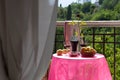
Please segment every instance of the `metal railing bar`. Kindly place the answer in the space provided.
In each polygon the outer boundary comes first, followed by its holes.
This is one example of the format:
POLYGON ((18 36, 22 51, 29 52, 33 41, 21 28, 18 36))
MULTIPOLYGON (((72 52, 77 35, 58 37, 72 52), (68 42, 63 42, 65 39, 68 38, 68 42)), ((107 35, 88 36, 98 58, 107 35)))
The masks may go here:
POLYGON ((115 31, 116 33, 116 28, 114 26, 114 80, 116 80, 116 45, 115 40, 116 42, 116 38, 115 31))

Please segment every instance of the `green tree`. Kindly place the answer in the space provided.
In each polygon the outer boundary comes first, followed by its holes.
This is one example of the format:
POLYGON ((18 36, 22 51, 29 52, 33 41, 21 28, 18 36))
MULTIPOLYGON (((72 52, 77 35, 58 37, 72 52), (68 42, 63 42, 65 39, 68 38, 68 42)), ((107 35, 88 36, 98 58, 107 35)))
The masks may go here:
POLYGON ((60 7, 62 7, 62 4, 60 4, 60 7))
POLYGON ((114 7, 114 11, 116 11, 118 13, 117 18, 119 21, 120 19, 120 2, 114 7))
POLYGON ((93 3, 90 7, 90 12, 91 14, 95 13, 96 5, 94 4, 93 3))
POLYGON ((99 0, 99 4, 101 5, 102 4, 104 0, 99 0))
POLYGON ((114 10, 118 12, 119 14, 120 12, 120 1, 114 8, 114 10))
POLYGON ((118 16, 117 12, 110 10, 102 10, 93 15, 93 16, 92 20, 116 20, 117 18, 117 14, 118 16), (113 15, 114 15, 114 16, 113 17, 113 15))
POLYGON ((115 6, 118 2, 120 0, 104 0, 102 4, 102 8, 106 9, 113 10, 115 6))
POLYGON ((65 20, 66 16, 66 8, 64 8, 62 6, 58 7, 58 9, 57 16, 58 20, 65 20))
POLYGON ((67 11, 67 15, 66 19, 69 20, 71 20, 72 14, 71 5, 69 5, 67 11))
POLYGON ((91 2, 87 2, 83 4, 82 7, 82 11, 83 13, 87 13, 91 11, 90 10, 91 2))
POLYGON ((82 5, 83 4, 78 3, 80 4, 76 3, 72 3, 71 6, 72 12, 73 14, 77 14, 79 12, 80 13, 82 5))
POLYGON ((107 9, 112 9, 112 0, 104 0, 102 6, 102 8, 107 9))

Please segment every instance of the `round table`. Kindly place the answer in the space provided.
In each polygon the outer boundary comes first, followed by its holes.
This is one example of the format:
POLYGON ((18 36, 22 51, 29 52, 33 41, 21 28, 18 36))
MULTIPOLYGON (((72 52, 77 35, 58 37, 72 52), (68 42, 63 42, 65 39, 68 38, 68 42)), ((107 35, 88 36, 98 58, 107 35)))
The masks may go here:
POLYGON ((49 76, 48 80, 112 80, 112 79, 108 65, 106 60, 104 56, 105 55, 99 54, 98 53, 93 57, 89 58, 81 57, 82 56, 74 57, 69 57, 69 55, 67 54, 62 55, 64 56, 57 56, 57 54, 53 54, 52 61, 50 67, 49 76))

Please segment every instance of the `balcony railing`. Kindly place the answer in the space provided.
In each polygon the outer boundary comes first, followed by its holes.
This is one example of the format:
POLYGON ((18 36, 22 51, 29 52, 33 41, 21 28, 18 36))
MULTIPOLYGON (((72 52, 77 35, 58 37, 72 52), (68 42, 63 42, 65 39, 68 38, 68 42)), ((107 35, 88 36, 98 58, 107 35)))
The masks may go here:
MULTIPOLYGON (((83 26, 83 27, 85 31, 85 32, 83 31, 85 37, 85 41, 87 41, 88 45, 89 45, 95 48, 98 52, 99 53, 100 53, 104 54, 108 62, 111 72, 113 79, 113 80, 117 80, 120 79, 120 65, 119 67, 120 61, 120 21, 86 21, 87 26, 83 26)), ((56 36, 55 41, 54 52, 58 49, 60 48, 64 48, 64 27, 65 23, 71 22, 69 21, 57 21, 56 36)))

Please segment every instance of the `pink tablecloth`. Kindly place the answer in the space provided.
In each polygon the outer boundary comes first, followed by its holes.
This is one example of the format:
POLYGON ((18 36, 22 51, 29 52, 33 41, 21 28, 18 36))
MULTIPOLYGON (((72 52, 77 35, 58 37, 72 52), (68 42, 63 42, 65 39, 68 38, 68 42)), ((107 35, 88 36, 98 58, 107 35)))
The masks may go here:
POLYGON ((55 53, 52 58, 51 67, 50 65, 49 79, 47 80, 112 80, 108 65, 104 56, 100 54, 96 54, 95 57, 91 58, 85 58, 78 56, 80 57, 70 57, 67 55, 59 56, 58 57, 55 53))

